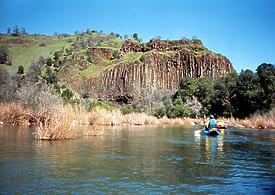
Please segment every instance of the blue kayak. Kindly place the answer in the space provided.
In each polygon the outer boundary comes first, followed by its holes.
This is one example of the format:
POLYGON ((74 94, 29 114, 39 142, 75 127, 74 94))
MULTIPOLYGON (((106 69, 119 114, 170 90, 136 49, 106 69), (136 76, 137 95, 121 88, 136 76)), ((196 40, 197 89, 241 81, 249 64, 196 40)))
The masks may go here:
POLYGON ((207 130, 203 129, 203 131, 202 129, 203 135, 214 136, 219 136, 221 133, 218 129, 214 128, 214 129, 207 130))

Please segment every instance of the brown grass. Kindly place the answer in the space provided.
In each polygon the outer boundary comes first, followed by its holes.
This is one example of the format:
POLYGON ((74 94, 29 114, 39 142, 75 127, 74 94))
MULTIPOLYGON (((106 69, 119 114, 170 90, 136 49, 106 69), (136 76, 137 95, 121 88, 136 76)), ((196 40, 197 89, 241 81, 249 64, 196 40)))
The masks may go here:
POLYGON ((160 119, 156 117, 147 115, 144 113, 132 113, 124 115, 122 115, 121 111, 117 109, 111 110, 113 111, 109 111, 102 109, 97 109, 92 112, 92 113, 89 121, 91 125, 104 126, 108 126, 129 125, 146 125, 153 124, 157 125, 170 124, 181 124, 187 126, 191 126, 195 124, 195 119, 186 118, 182 118, 170 119, 166 117, 160 118, 160 119))
POLYGON ((73 129, 74 114, 72 111, 65 107, 59 107, 55 109, 47 112, 46 111, 46 115, 44 115, 43 121, 41 121, 37 122, 34 126, 35 132, 34 131, 35 137, 36 139, 47 140, 61 139, 65 139, 72 138, 76 136, 76 132, 74 128, 73 129))
POLYGON ((6 125, 20 125, 24 126, 25 125, 29 125, 32 117, 31 112, 33 112, 29 109, 18 103, 13 102, 9 102, 7 103, 0 103, 0 121, 4 123, 6 125))
MULTIPOLYGON (((21 104, 13 102, 9 103, 0 103, 0 121, 8 125, 33 125, 35 130, 34 134, 36 139, 46 140, 74 138, 74 137, 86 135, 103 135, 103 130, 99 127, 106 125, 112 126, 129 125, 141 125, 154 124, 158 125, 171 124, 179 124, 187 126, 192 126, 195 124, 200 124, 203 119, 180 118, 172 119, 165 117, 159 119, 155 117, 147 115, 144 113, 131 113, 126 115, 122 115, 121 111, 117 109, 111 111, 107 111, 103 109, 95 109, 92 113, 85 111, 84 107, 78 106, 62 105, 60 104, 53 107, 45 107, 34 110, 27 108, 21 104)), ((268 128, 275 128, 275 120, 274 116, 275 110, 270 111, 272 112, 262 115, 256 114, 248 118, 242 120, 231 118, 227 119, 223 118, 218 119, 223 121, 228 125, 229 125, 247 128, 259 128, 263 129, 268 128)))
POLYGON ((61 106, 57 107, 52 110, 45 112, 44 119, 35 125, 35 138, 45 140, 45 139, 49 140, 56 139, 66 139, 84 135, 91 135, 95 136, 98 135, 102 135, 103 131, 99 130, 96 124, 90 125, 89 121, 90 117, 90 113, 86 112, 84 108, 80 107, 75 107, 67 105, 68 106, 61 106))
POLYGON ((275 115, 275 110, 272 110, 271 112, 264 114, 255 114, 250 117, 238 121, 237 124, 239 124, 245 127, 252 128, 267 129, 275 129, 275 120, 274 113, 275 115))
POLYGON ((122 125, 122 114, 120 110, 116 109, 112 110, 113 111, 108 111, 104 109, 102 109, 96 108, 92 113, 89 121, 91 125, 104 125, 102 126, 111 125, 122 125))
POLYGON ((53 107, 45 107, 39 108, 35 110, 27 108, 21 104, 14 102, 9 103, 0 103, 0 121, 6 125, 32 125, 34 129, 35 138, 43 140, 64 139, 73 138, 77 136, 86 135, 102 135, 103 131, 98 129, 96 124, 90 125, 89 121, 91 117, 91 113, 86 112, 84 108, 80 107, 66 106, 60 104, 53 107))
POLYGON ((233 118, 223 118, 220 120, 222 120, 227 124, 231 126, 234 126, 242 128, 262 129, 275 129, 275 108, 268 113, 262 114, 254 114, 251 116, 244 119, 236 119, 232 117, 233 118))

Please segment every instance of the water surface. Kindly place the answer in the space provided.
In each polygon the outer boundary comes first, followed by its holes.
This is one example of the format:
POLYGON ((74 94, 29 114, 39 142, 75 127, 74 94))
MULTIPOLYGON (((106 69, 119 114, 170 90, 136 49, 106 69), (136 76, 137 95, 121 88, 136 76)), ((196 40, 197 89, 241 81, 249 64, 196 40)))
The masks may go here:
POLYGON ((56 141, 42 141, 34 140, 33 130, 29 128, 15 127, 0 127, 0 193, 63 193, 67 192, 92 193, 146 193, 212 193, 216 194, 225 193, 244 193, 270 194, 274 193, 275 143, 275 134, 271 132, 266 132, 231 129, 227 130, 223 136, 215 138, 211 137, 194 135, 194 129, 186 129, 182 127, 155 127, 144 126, 140 127, 107 128, 103 136, 99 137, 86 137, 68 140, 56 141))

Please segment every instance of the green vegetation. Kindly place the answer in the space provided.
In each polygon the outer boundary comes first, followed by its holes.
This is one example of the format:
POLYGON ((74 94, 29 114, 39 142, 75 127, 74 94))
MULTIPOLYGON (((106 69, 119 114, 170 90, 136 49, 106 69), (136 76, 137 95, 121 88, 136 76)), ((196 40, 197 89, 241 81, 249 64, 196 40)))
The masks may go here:
MULTIPOLYGON (((39 101, 31 98, 36 94, 42 93, 47 86, 65 103, 77 103, 82 102, 88 110, 98 107, 109 110, 114 106, 107 101, 101 101, 102 95, 90 89, 98 87, 89 82, 100 75, 104 70, 110 70, 116 66, 131 65, 137 62, 144 63, 152 55, 157 55, 160 59, 171 58, 179 51, 184 51, 196 56, 207 55, 218 55, 205 48, 200 40, 196 38, 176 41, 164 41, 157 37, 146 43, 142 43, 136 32, 131 39, 123 40, 120 35, 116 33, 104 34, 89 30, 71 35, 61 33, 54 36, 36 35, 27 35, 26 30, 15 26, 7 30, 8 34, 0 35, 0 73, 1 79, 0 101, 15 100, 22 101, 26 105, 37 105, 39 101), (31 94, 25 95, 31 88, 35 89, 31 94)), ((274 107, 275 72, 272 64, 261 64, 255 73, 249 70, 242 71, 239 75, 231 74, 215 80, 206 77, 200 78, 185 77, 181 80, 178 91, 168 92, 160 92, 156 94, 145 90, 138 99, 127 99, 126 103, 114 105, 121 109, 122 113, 127 114, 131 112, 143 112, 159 117, 165 116, 172 118, 190 116, 200 116, 212 113, 222 116, 233 116, 243 118, 257 112, 267 112, 274 107)))
POLYGON ((87 68, 81 71, 79 71, 80 75, 81 76, 83 80, 85 80, 94 76, 99 76, 100 72, 101 72, 101 68, 96 66, 97 65, 93 65, 93 64, 91 65, 87 68))
POLYGON ((197 79, 188 77, 183 79, 181 83, 180 88, 175 94, 175 98, 180 98, 185 102, 193 96, 197 97, 203 107, 201 114, 207 114, 214 113, 223 116, 233 116, 243 118, 256 112, 265 112, 270 110, 274 107, 275 71, 274 65, 268 64, 261 64, 257 69, 256 74, 249 70, 242 71, 239 75, 233 74, 227 76, 216 80, 215 81, 209 78, 201 78, 197 79))
POLYGON ((18 74, 24 74, 24 68, 21 64, 18 68, 17 73, 18 74))
MULTIPOLYGON (((16 73, 18 65, 23 65, 24 69, 28 71, 30 64, 37 60, 41 57, 45 58, 51 56, 53 52, 63 48, 66 48, 70 46, 70 43, 67 42, 66 39, 62 38, 58 39, 59 38, 41 38, 41 40, 37 41, 35 39, 31 41, 32 44, 28 45, 22 44, 24 45, 17 45, 13 44, 9 45, 9 46, 8 50, 12 60, 12 65, 7 66, 2 64, 0 66, 8 70, 10 74, 14 75, 16 73), (38 46, 43 42, 46 46, 42 47, 38 46)), ((9 40, 11 40, 15 37, 9 37, 8 41, 9 40)), ((26 43, 30 41, 27 37, 26 39, 26 43)), ((23 40, 25 39, 25 35, 22 39, 23 40)))
POLYGON ((0 45, 0 64, 3 64, 7 63, 9 55, 7 47, 4 45, 0 45))
POLYGON ((143 54, 143 52, 128 52, 123 58, 124 62, 127 62, 125 63, 129 62, 133 62, 140 59, 143 54))

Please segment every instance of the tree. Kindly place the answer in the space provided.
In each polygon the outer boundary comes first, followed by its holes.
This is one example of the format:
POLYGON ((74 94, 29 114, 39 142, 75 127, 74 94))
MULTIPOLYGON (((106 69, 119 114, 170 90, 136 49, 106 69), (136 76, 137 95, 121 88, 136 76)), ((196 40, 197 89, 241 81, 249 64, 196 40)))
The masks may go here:
POLYGON ((182 102, 186 102, 186 100, 190 98, 194 95, 198 88, 198 85, 197 80, 191 77, 185 77, 181 79, 180 86, 179 90, 176 93, 174 97, 174 99, 180 98, 184 101, 182 102))
POLYGON ((11 34, 11 28, 9 26, 7 29, 7 34, 11 34))
POLYGON ((6 46, 2 45, 0 45, 0 64, 3 64, 7 63, 9 57, 8 56, 8 50, 6 46))
POLYGON ((133 36, 134 39, 139 40, 138 35, 137 33, 134 33, 133 36))
POLYGON ((216 81, 214 85, 215 94, 212 98, 211 103, 211 107, 210 112, 213 113, 220 115, 227 116, 227 117, 232 116, 232 115, 234 112, 234 108, 231 103, 232 93, 236 87, 236 83, 238 78, 238 75, 235 73, 231 73, 233 74, 230 74, 225 77, 221 78, 217 80, 216 81))
POLYGON ((24 74, 24 68, 21 64, 20 66, 18 66, 17 74, 24 74))
POLYGON ((260 85, 258 78, 259 77, 250 70, 246 70, 241 72, 237 80, 235 89, 233 90, 233 94, 231 100, 232 106, 234 107, 235 111, 234 115, 238 117, 244 118, 245 117, 253 113, 261 108, 263 91, 260 85))
POLYGON ((256 71, 257 71, 257 76, 258 74, 260 84, 263 90, 264 94, 262 98, 263 102, 263 108, 267 110, 271 109, 274 105, 275 103, 274 101, 275 97, 275 69, 274 65, 270 64, 262 63, 264 64, 259 65, 256 71))
POLYGON ((125 34, 124 37, 125 40, 129 38, 129 35, 127 34, 125 34))
POLYGON ((27 30, 23 27, 21 27, 21 34, 24 34, 22 35, 27 34, 26 31, 27 30))
POLYGON ((15 25, 12 30, 12 35, 15 36, 19 36, 20 32, 20 30, 18 26, 19 25, 15 25))
POLYGON ((203 106, 202 114, 209 114, 209 112, 211 108, 211 104, 212 98, 213 98, 215 94, 214 85, 213 79, 209 77, 202 77, 197 80, 197 89, 194 93, 195 97, 196 96, 203 106))

